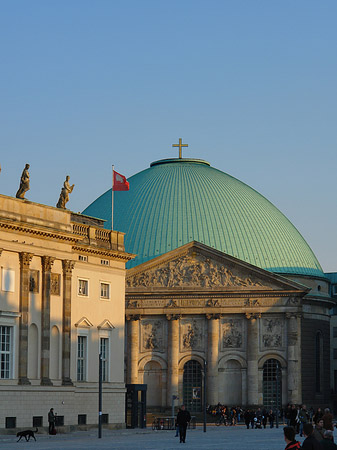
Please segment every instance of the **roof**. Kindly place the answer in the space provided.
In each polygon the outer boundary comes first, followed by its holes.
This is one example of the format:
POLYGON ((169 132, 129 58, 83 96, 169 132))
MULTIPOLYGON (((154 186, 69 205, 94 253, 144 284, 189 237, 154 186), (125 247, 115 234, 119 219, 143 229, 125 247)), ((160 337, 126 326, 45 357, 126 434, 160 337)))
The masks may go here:
MULTIPOLYGON (((156 161, 147 169, 129 178, 130 190, 126 192, 114 192, 114 228, 126 233, 125 240, 126 251, 137 254, 136 258, 128 263, 128 268, 133 267, 192 241, 197 241, 261 268, 280 274, 292 274, 324 277, 322 269, 314 254, 302 236, 286 217, 271 203, 259 193, 247 185, 227 174, 210 166, 208 162, 202 160, 177 158, 156 161)), ((107 220, 106 227, 111 227, 111 188, 85 209, 84 213, 107 220)))

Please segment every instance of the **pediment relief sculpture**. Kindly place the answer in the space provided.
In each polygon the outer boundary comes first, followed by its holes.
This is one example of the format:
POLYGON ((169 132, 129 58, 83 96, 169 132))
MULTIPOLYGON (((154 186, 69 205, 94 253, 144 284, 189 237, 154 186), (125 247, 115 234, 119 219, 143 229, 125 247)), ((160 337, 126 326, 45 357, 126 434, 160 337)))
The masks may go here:
POLYGON ((126 279, 126 287, 183 287, 188 286, 212 288, 215 287, 240 287, 263 286, 259 281, 254 281, 248 277, 242 277, 235 274, 228 268, 218 262, 199 254, 194 257, 187 255, 182 256, 174 261, 170 261, 163 265, 134 275, 126 279))

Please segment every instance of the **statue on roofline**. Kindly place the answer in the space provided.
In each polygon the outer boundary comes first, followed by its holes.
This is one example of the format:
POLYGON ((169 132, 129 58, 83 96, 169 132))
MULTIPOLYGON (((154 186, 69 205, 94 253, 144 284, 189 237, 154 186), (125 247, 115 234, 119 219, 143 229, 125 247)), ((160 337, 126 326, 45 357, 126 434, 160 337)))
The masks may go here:
POLYGON ((19 189, 18 190, 16 194, 16 198, 23 199, 25 194, 30 188, 30 182, 29 184, 30 178, 29 173, 28 171, 30 167, 30 165, 28 164, 26 164, 21 176, 19 189))
POLYGON ((65 205, 69 200, 69 194, 72 193, 73 190, 75 185, 74 184, 70 186, 69 182, 70 176, 67 175, 61 191, 59 199, 57 204, 56 207, 62 209, 66 209, 65 205))

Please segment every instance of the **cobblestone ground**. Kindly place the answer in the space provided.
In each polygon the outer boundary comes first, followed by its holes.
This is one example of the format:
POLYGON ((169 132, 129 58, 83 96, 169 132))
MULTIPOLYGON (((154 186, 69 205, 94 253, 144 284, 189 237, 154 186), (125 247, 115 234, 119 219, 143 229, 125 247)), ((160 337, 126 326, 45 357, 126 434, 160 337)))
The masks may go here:
MULTIPOLYGON (((16 442, 17 438, 9 435, 0 437, 0 450, 7 450, 18 449, 25 450, 29 449, 34 450, 81 450, 89 449, 96 450, 107 449, 116 450, 120 449, 139 450, 146 449, 157 450, 186 449, 231 450, 283 450, 285 446, 283 438, 282 426, 278 429, 247 430, 244 426, 228 427, 219 427, 209 426, 205 434, 200 426, 193 430, 188 430, 186 444, 180 444, 173 431, 131 430, 109 431, 104 429, 102 439, 97 439, 97 431, 81 432, 52 436, 37 434, 37 442, 31 441, 27 443, 24 441, 16 442)), ((304 438, 298 438, 301 442, 304 438)))

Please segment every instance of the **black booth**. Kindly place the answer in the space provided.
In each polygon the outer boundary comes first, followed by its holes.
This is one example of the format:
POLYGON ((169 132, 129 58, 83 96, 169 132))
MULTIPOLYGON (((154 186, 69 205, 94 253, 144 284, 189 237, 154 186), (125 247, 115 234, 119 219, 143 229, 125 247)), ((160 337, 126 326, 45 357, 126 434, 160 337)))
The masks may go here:
POLYGON ((146 428, 146 396, 147 384, 126 384, 126 388, 127 390, 126 394, 125 415, 126 428, 146 428))

